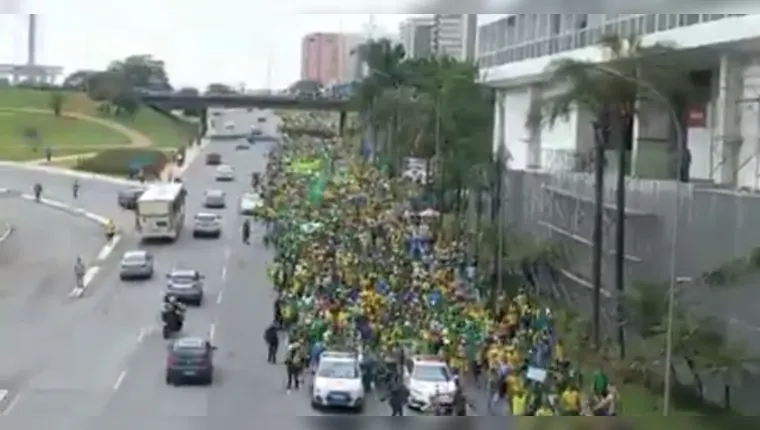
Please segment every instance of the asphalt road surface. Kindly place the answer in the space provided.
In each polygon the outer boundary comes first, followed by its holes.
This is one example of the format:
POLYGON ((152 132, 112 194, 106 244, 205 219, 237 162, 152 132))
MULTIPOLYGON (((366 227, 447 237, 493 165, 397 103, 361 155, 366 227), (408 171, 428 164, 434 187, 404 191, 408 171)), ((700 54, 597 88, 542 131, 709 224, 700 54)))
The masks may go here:
POLYGON ((0 204, 4 217, 15 227, 15 231, 0 248, 0 344, 4 346, 0 357, 0 414, 7 406, 9 401, 25 386, 35 373, 43 370, 48 365, 51 351, 67 351, 73 338, 68 336, 67 332, 82 314, 89 316, 89 311, 83 306, 72 306, 68 294, 75 285, 74 264, 78 255, 88 262, 95 257, 104 243, 102 232, 97 225, 83 218, 77 217, 41 204, 6 195, 0 195, 0 204))

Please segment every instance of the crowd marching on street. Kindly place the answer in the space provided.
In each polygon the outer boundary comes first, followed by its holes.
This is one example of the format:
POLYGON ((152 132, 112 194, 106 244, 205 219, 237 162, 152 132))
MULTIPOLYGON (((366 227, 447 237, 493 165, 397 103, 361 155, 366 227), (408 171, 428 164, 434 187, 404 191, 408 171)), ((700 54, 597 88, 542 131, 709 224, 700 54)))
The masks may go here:
POLYGON ((266 171, 259 181, 265 203, 256 217, 268 227, 264 242, 276 251, 269 275, 278 295, 274 306, 275 322, 264 334, 270 363, 276 363, 281 331, 287 331, 287 389, 298 389, 305 372, 317 365, 322 351, 335 349, 356 351, 361 358, 363 382, 367 390, 376 389, 380 398, 389 402, 391 415, 402 415, 407 394, 400 377, 405 357, 421 354, 439 356, 453 370, 457 382, 450 415, 466 415, 469 409, 481 415, 551 416, 556 415, 618 415, 620 400, 616 389, 601 369, 584 379, 579 365, 569 360, 551 309, 540 306, 526 290, 512 297, 502 296, 495 307, 489 308, 472 293, 478 280, 472 267, 468 267, 464 244, 448 239, 437 221, 441 214, 434 208, 418 206, 422 188, 401 178, 392 178, 353 149, 348 141, 286 135, 280 147, 271 152, 266 171))

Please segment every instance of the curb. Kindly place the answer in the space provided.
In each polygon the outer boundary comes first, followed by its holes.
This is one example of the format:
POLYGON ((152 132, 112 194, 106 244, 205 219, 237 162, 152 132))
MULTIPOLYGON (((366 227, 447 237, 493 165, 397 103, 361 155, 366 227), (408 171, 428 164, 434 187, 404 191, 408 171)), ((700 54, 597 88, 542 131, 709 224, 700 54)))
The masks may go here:
MULTIPOLYGON (((68 296, 71 298, 81 298, 101 268, 100 264, 107 259, 121 240, 121 235, 117 234, 109 241, 102 248, 95 259, 95 264, 90 264, 85 273, 82 283, 83 287, 76 287, 72 289, 68 296)), ((109 223, 107 218, 91 212, 54 200, 46 198, 40 198, 39 203, 49 207, 66 213, 73 216, 81 216, 97 224, 102 227, 109 223)), ((36 201, 35 196, 14 190, 0 188, 0 194, 6 194, 26 200, 31 201, 36 201)), ((8 229, 0 238, 0 244, 12 233, 13 229, 8 223, 8 229)))

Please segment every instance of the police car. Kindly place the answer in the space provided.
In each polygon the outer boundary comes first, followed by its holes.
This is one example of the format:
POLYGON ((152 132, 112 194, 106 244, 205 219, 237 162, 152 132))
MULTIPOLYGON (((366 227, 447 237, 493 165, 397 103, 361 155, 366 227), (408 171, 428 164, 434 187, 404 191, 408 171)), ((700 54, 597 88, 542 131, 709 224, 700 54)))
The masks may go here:
POLYGON ((358 411, 363 411, 365 395, 362 383, 358 356, 354 353, 347 352, 326 351, 322 353, 314 378, 311 397, 311 403, 314 408, 327 407, 332 407, 354 409, 358 411))
POLYGON ((436 397, 438 401, 444 403, 453 401, 453 395, 456 389, 454 378, 452 373, 443 359, 437 356, 418 355, 407 359, 404 368, 404 382, 410 394, 408 404, 409 408, 415 410, 425 410, 430 406, 432 397, 436 397))

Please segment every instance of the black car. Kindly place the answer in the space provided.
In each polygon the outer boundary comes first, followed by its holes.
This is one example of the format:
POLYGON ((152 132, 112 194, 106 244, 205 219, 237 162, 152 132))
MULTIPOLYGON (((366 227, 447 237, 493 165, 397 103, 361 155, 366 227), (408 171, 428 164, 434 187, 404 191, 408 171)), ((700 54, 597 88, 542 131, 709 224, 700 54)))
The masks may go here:
POLYGON ((220 165, 222 162, 222 158, 220 154, 219 153, 211 152, 206 155, 206 165, 220 165))
POLYGON ((186 382, 199 382, 209 386, 213 383, 214 371, 213 356, 216 349, 209 340, 198 337, 182 337, 172 342, 169 347, 166 363, 166 371, 165 380, 168 385, 179 385, 186 382))
POLYGON ((118 194, 117 199, 119 206, 125 209, 132 210, 136 208, 138 199, 142 195, 145 190, 142 188, 136 187, 121 191, 118 194))

